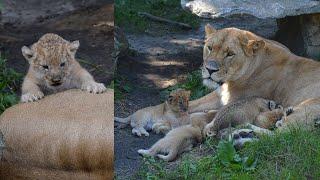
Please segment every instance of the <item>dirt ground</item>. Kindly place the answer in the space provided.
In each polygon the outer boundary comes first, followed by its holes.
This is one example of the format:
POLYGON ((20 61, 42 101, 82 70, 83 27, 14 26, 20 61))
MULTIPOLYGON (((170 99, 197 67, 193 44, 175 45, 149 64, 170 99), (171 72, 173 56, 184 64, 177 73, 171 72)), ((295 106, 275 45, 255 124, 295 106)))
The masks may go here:
MULTIPOLYGON (((125 117, 131 114, 137 110, 148 106, 160 104, 160 91, 179 82, 184 80, 188 72, 193 71, 199 68, 202 61, 201 47, 203 38, 199 30, 186 31, 175 33, 168 32, 161 36, 154 34, 142 35, 144 34, 126 34, 131 48, 136 52, 135 55, 125 57, 118 60, 117 75, 125 77, 132 87, 132 91, 124 96, 124 98, 115 102, 115 115, 119 117, 125 117)), ((151 132, 149 137, 137 137, 131 134, 131 128, 127 127, 122 129, 118 128, 115 129, 115 167, 117 179, 128 179, 133 177, 139 169, 143 159, 138 154, 136 150, 149 147, 162 137, 162 135, 157 135, 151 132)))
POLYGON ((21 73, 24 75, 27 72, 28 64, 22 55, 21 48, 24 44, 28 46, 37 41, 44 33, 55 33, 70 41, 76 40, 80 40, 80 47, 76 55, 77 58, 84 67, 91 72, 97 81, 102 82, 108 86, 113 78, 113 70, 114 64, 111 56, 113 49, 113 31, 114 27, 113 20, 113 4, 107 4, 97 7, 90 7, 65 14, 51 17, 51 16, 39 18, 37 22, 30 25, 19 26, 9 25, 0 26, 0 50, 5 53, 8 66, 21 73))

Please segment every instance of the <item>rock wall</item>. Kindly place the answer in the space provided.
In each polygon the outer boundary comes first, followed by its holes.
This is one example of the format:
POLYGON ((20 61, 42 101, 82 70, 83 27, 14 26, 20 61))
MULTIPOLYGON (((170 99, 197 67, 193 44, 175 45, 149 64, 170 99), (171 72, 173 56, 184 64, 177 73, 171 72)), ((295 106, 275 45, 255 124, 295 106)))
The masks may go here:
POLYGON ((21 25, 30 24, 38 21, 42 21, 44 19, 53 17, 72 11, 91 6, 97 6, 108 3, 113 3, 113 0, 23 0, 25 1, 19 0, 3 0, 1 6, 1 14, 0 23, 3 24, 21 25))

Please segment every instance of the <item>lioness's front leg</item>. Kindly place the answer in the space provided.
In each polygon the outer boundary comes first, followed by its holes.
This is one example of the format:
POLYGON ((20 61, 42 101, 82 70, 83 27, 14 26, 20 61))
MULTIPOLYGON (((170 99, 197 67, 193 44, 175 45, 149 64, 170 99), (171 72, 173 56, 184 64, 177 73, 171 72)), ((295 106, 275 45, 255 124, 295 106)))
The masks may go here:
POLYGON ((221 101, 220 103, 220 98, 216 91, 214 91, 207 95, 200 98, 196 100, 190 101, 189 104, 189 113, 200 112, 212 110, 217 110, 221 108, 222 106, 221 101))
POLYGON ((36 101, 44 97, 44 95, 42 91, 41 91, 39 87, 34 80, 31 79, 27 76, 24 80, 22 86, 22 91, 21 102, 31 102, 36 101))
MULTIPOLYGON (((99 83, 95 82, 94 78, 84 69, 80 67, 80 68, 76 74, 77 74, 79 78, 78 82, 81 84, 78 84, 79 88, 81 88, 83 90, 93 93, 102 93, 106 91, 106 88, 103 83, 99 83)), ((75 77, 77 77, 76 75, 75 77)))

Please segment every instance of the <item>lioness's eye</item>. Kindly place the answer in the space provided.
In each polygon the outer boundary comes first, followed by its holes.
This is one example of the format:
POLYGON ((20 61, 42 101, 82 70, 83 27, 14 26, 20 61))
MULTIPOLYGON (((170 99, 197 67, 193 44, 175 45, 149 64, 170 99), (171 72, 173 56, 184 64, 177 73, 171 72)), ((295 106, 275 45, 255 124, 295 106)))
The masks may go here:
POLYGON ((235 55, 233 52, 230 51, 228 52, 226 57, 231 57, 235 55))
POLYGON ((65 66, 65 62, 64 62, 60 64, 60 67, 64 67, 65 66))
POLYGON ((47 70, 49 69, 48 65, 42 65, 43 68, 47 70))
POLYGON ((208 50, 211 51, 212 51, 212 46, 207 46, 208 50))

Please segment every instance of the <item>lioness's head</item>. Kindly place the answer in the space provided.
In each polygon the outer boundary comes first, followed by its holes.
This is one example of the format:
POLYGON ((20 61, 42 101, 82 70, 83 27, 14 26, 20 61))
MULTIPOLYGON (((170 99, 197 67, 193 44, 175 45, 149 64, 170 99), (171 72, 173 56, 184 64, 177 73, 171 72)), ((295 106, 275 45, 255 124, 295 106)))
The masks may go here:
POLYGON ((184 113, 188 112, 189 101, 190 95, 190 91, 189 91, 182 89, 178 89, 173 91, 172 91, 169 96, 167 100, 166 101, 170 109, 175 112, 179 112, 184 113))
POLYGON ((26 46, 22 46, 22 52, 23 56, 27 59, 30 65, 31 69, 39 79, 43 79, 49 87, 54 87, 59 86, 63 84, 67 76, 70 71, 71 65, 75 58, 75 54, 79 46, 79 41, 75 41, 71 42, 65 40, 61 37, 55 34, 48 33, 44 35, 40 38, 38 42, 34 43, 30 48, 26 46))
POLYGON ((219 30, 214 29, 211 25, 206 25, 205 30, 206 35, 206 39, 203 51, 203 65, 202 70, 203 84, 211 88, 215 88, 220 85, 224 82, 229 81, 235 81, 249 74, 253 70, 254 64, 256 64, 255 60, 257 55, 265 46, 265 42, 261 39, 257 39, 252 33, 238 29, 234 28, 227 28, 219 30))

